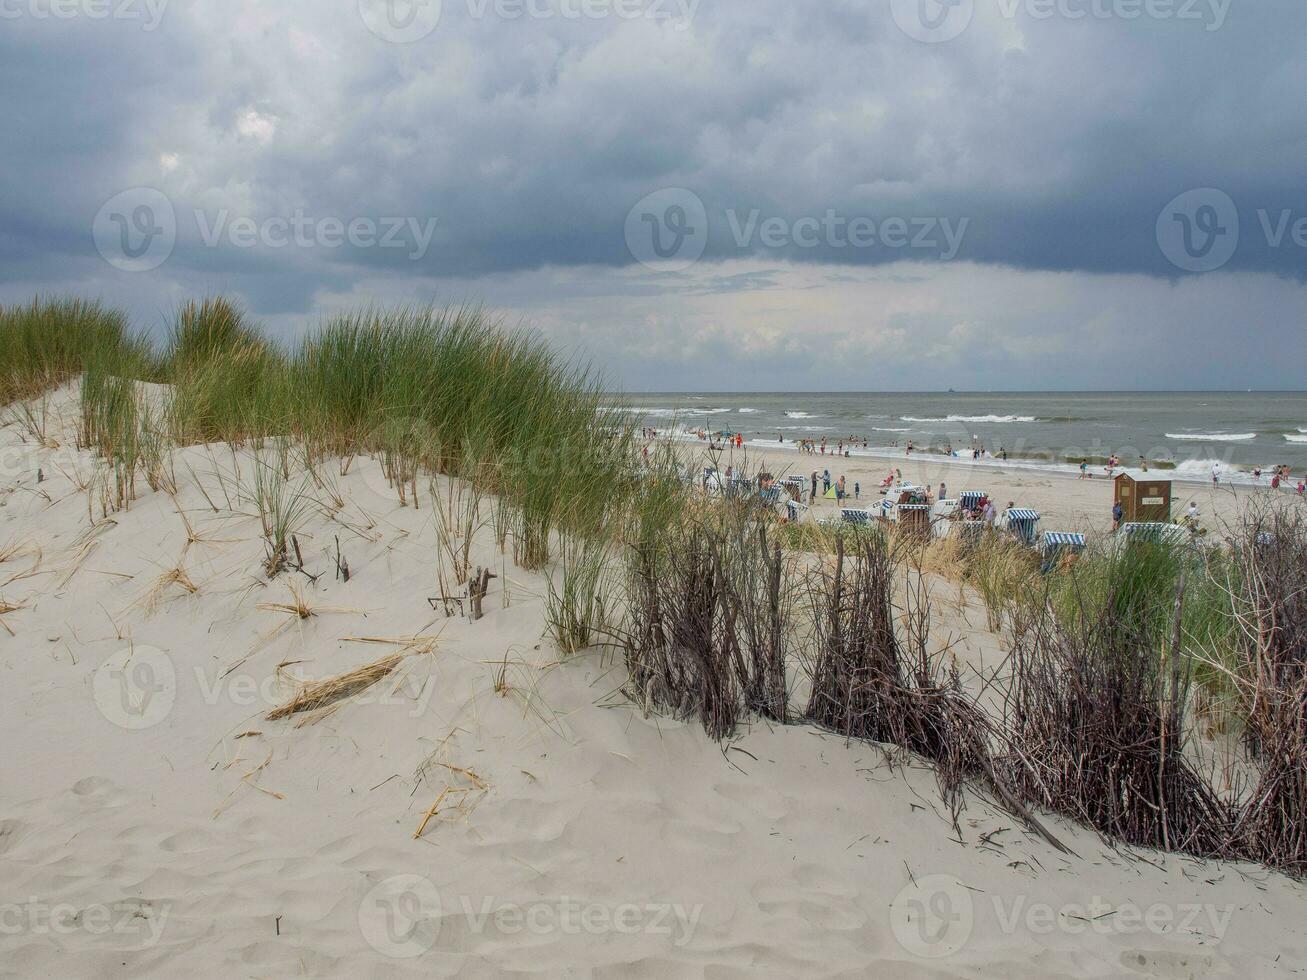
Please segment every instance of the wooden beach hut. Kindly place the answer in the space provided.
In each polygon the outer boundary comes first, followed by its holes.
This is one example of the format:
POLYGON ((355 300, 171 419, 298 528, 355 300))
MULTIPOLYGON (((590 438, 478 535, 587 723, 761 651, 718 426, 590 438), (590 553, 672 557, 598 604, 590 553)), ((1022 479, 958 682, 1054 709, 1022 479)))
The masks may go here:
POLYGON ((1137 469, 1124 469, 1114 476, 1114 502, 1121 505, 1123 513, 1123 522, 1157 522, 1168 523, 1171 519, 1172 481, 1160 478, 1149 472, 1137 469))

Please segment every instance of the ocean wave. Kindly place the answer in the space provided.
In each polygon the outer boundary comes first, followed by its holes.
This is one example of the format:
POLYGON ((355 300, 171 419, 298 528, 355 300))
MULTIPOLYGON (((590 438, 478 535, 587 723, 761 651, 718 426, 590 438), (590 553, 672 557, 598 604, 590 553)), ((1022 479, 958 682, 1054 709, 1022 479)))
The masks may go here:
POLYGON ((757 413, 759 410, 755 408, 737 408, 738 413, 743 414, 750 414, 757 413))
POLYGON ((1038 421, 1037 417, 1029 416, 1003 415, 991 415, 978 416, 951 415, 941 418, 933 418, 901 416, 900 421, 922 423, 1017 423, 1038 421))
POLYGON ((787 418, 796 419, 803 419, 820 418, 820 415, 812 415, 803 411, 787 411, 784 413, 787 418))
POLYGON ((1241 433, 1237 434, 1221 433, 1166 433, 1165 437, 1169 439, 1196 441, 1244 441, 1256 438, 1256 433, 1241 433))
POLYGON ((900 433, 912 431, 912 428, 894 428, 872 427, 874 431, 896 433, 900 433))
MULTIPOLYGON (((1178 462, 1174 469, 1170 471, 1173 476, 1190 479, 1201 478, 1210 479, 1213 465, 1219 466, 1219 474, 1223 479, 1237 475, 1239 471, 1230 466, 1226 461, 1214 459, 1193 459, 1178 462)), ((1160 472, 1159 478, 1165 478, 1165 474, 1160 472)))
POLYGON ((721 414, 732 412, 735 409, 718 407, 714 408, 679 408, 657 407, 625 407, 621 410, 630 413, 650 417, 676 417, 691 418, 699 416, 721 414))
POLYGON ((1292 443, 1307 443, 1307 435, 1292 435, 1286 434, 1283 438, 1292 443))

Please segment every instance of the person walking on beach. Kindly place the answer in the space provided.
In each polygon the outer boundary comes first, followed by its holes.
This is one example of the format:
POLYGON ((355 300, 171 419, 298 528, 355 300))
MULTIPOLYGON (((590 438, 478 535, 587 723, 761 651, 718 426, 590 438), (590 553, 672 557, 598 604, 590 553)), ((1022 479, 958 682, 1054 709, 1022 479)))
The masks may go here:
POLYGON ((941 481, 939 489, 939 494, 938 499, 943 500, 947 498, 947 494, 946 483, 943 481, 941 481))
POLYGON ((1114 504, 1112 511, 1113 522, 1112 529, 1114 532, 1119 529, 1123 515, 1123 509, 1119 501, 1114 504))
POLYGON ((1213 462, 1211 470, 1212 483, 1214 487, 1219 485, 1220 465, 1218 462, 1213 462))
POLYGON ((855 501, 860 499, 860 482, 855 481, 854 486, 854 491, 855 501))
POLYGON ((815 502, 817 494, 817 487, 818 475, 816 471, 812 471, 811 478, 811 487, 810 502, 815 502))
POLYGON ((983 512, 983 518, 990 530, 993 529, 997 515, 997 510, 992 500, 986 502, 983 512))

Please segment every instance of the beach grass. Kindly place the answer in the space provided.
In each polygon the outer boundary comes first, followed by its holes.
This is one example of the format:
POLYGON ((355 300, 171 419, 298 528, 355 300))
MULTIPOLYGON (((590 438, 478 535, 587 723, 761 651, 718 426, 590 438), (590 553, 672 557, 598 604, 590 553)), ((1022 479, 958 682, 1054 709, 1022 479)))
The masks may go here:
MULTIPOLYGON (((13 405, 80 378, 79 442, 104 461, 95 484, 104 514, 129 507, 142 486, 176 493, 171 450, 206 442, 246 448, 254 461, 236 493, 257 512, 266 546, 264 570, 269 579, 293 564, 297 533, 313 515, 345 506, 325 478, 324 460, 370 456, 382 467, 398 506, 430 508, 438 535, 432 558, 442 596, 470 581, 473 539, 488 525, 522 568, 545 571, 544 626, 565 654, 610 640, 623 650, 630 698, 644 707, 698 719, 712 738, 727 739, 752 717, 783 724, 803 719, 854 739, 894 744, 932 760, 948 796, 970 779, 987 784, 1015 811, 1033 805, 1072 815, 1115 839, 1203 855, 1248 857, 1296 872, 1307 870, 1307 673, 1306 526, 1301 515, 1252 514, 1228 546, 1098 540, 1077 560, 1043 568, 1034 551, 995 531, 974 542, 920 540, 884 526, 785 524, 754 494, 704 493, 685 477, 686 455, 664 441, 641 453, 633 424, 586 365, 566 359, 530 331, 506 329, 475 307, 366 309, 335 315, 293 343, 268 339, 233 302, 213 298, 181 306, 158 348, 131 331, 123 314, 80 300, 44 300, 0 310, 0 401, 13 405), (931 645, 928 577, 947 577, 976 592, 1008 650, 1006 714, 993 718, 965 690, 954 663, 931 645), (1193 690, 1226 705, 1257 778, 1248 795, 1221 793, 1187 753, 1197 733, 1193 690), (807 703, 795 711, 790 682, 796 666, 808 675, 807 703)), ((193 588, 180 565, 159 587, 193 588)), ((39 437, 43 424, 35 407, 17 420, 39 437)))
POLYGON ((81 374, 90 358, 113 350, 145 352, 147 344, 130 332, 126 316, 97 302, 73 298, 38 298, 28 304, 0 307, 0 404, 8 405, 32 397, 59 386, 81 374))
POLYGON ((369 454, 379 457, 401 504, 418 505, 419 473, 438 474, 473 482, 511 505, 503 520, 519 564, 536 570, 550 559, 551 531, 586 529, 600 512, 633 487, 630 416, 619 411, 593 371, 558 354, 546 341, 524 329, 506 329, 475 307, 370 309, 336 315, 292 345, 272 342, 233 302, 217 297, 181 305, 159 349, 129 331, 124 314, 81 300, 51 300, 0 310, 0 354, 4 356, 0 401, 15 403, 81 377, 82 444, 96 449, 112 466, 111 510, 130 505, 139 473, 158 474, 167 447, 214 442, 240 446, 284 435, 303 445, 312 459, 369 454), (151 382, 167 384, 166 394, 151 396, 151 382))

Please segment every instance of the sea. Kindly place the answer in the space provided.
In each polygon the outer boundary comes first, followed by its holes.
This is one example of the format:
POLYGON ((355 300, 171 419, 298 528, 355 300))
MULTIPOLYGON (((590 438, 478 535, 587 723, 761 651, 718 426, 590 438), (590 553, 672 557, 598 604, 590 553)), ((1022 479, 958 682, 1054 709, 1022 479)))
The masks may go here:
POLYGON ((1241 483, 1269 481, 1269 469, 1288 464, 1295 482, 1307 471, 1307 392, 947 392, 940 393, 766 392, 740 393, 628 393, 622 396, 623 407, 650 428, 679 439, 698 439, 698 433, 740 433, 748 444, 764 448, 789 448, 802 439, 826 440, 832 448, 843 440, 852 455, 901 457, 910 441, 915 453, 954 453, 970 460, 975 450, 984 450, 980 463, 1075 473, 1083 458, 1097 475, 1114 455, 1124 467, 1138 467, 1142 460, 1176 480, 1209 482, 1214 463, 1223 481, 1241 483), (1007 453, 1006 463, 996 458, 999 451, 1007 453))

